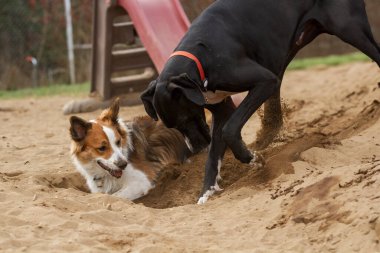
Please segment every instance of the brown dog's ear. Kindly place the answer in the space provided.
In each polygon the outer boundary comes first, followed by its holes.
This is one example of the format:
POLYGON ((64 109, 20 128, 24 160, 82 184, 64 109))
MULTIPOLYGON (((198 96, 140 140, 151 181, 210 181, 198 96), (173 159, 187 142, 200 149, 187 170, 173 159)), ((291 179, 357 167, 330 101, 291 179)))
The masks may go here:
POLYGON ((84 140, 88 130, 92 127, 91 123, 88 122, 76 116, 72 116, 71 118, 70 116, 70 125, 71 123, 70 131, 71 137, 73 141, 79 142, 83 140, 84 140))
POLYGON ((119 100, 120 100, 117 96, 112 102, 109 108, 105 109, 101 114, 98 119, 102 121, 109 121, 113 124, 117 124, 118 122, 118 117, 120 105, 119 107, 119 100))
POLYGON ((157 84, 157 81, 155 80, 151 82, 146 90, 141 94, 140 98, 142 101, 144 105, 145 110, 150 117, 157 121, 158 119, 158 117, 155 109, 153 105, 153 99, 155 92, 157 84))
POLYGON ((168 90, 175 96, 176 93, 182 93, 187 99, 200 106, 204 106, 206 103, 205 99, 200 88, 198 84, 194 81, 185 73, 175 77, 172 77, 168 86, 168 90))

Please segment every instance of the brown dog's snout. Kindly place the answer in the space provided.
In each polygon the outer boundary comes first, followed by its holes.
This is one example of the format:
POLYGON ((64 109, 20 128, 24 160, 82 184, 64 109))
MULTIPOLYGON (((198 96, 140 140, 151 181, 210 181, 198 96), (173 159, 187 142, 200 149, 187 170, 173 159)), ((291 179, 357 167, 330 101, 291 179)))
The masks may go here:
POLYGON ((114 164, 121 169, 124 170, 127 165, 128 165, 127 161, 123 160, 119 159, 121 160, 119 160, 116 162, 114 164))

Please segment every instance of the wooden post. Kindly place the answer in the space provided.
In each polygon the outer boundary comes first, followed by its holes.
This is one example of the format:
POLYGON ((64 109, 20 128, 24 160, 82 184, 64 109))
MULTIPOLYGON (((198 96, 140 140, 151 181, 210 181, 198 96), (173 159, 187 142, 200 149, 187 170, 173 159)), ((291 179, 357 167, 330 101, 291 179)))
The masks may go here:
POLYGON ((76 82, 75 79, 75 62, 74 53, 73 32, 72 26, 71 11, 71 0, 64 0, 65 6, 66 27, 67 46, 68 54, 68 61, 70 77, 70 83, 73 84, 76 82))

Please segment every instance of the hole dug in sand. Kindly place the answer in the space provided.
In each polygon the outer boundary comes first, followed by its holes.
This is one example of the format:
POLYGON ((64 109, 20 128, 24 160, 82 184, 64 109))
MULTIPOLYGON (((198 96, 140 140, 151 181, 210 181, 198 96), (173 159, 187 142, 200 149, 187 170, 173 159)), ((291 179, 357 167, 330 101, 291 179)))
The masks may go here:
MULTIPOLYGON (((230 151, 226 152, 221 171, 222 180, 219 185, 224 189, 221 193, 215 194, 209 201, 217 199, 222 195, 228 195, 244 187, 253 188, 258 191, 272 182, 272 180, 283 174, 294 174, 294 169, 292 163, 300 160, 300 154, 305 151, 313 147, 331 147, 339 144, 341 140, 348 138, 359 133, 374 124, 380 116, 380 105, 376 99, 373 103, 358 111, 356 115, 345 113, 335 113, 323 115, 321 127, 317 127, 313 124, 299 124, 296 122, 289 122, 289 127, 285 130, 285 136, 280 143, 275 143, 262 151, 266 161, 266 165, 260 169, 253 169, 251 166, 241 163, 235 159, 230 151)), ((156 186, 148 195, 136 201, 152 208, 167 208, 191 204, 195 204, 199 196, 203 181, 204 171, 204 166, 206 159, 206 154, 200 154, 191 158, 191 163, 180 166, 168 166, 160 176, 157 181, 156 186)), ((292 117, 302 106, 298 108, 294 108, 291 113, 286 113, 286 117, 292 117)), ((283 122, 291 121, 291 118, 287 119, 283 122)), ((253 147, 255 143, 248 146, 253 147)))
MULTIPOLYGON (((326 142, 326 138, 320 135, 311 135, 298 139, 294 140, 280 146, 268 148, 262 152, 266 160, 266 165, 262 168, 256 169, 249 165, 241 163, 235 159, 233 155, 229 150, 226 152, 221 171, 222 180, 219 185, 224 189, 221 193, 216 193, 209 201, 215 200, 222 196, 228 195, 244 187, 253 188, 257 190, 263 189, 270 182, 282 174, 288 174, 295 173, 291 162, 298 161, 300 153, 314 146, 319 146, 326 142)), ((156 187, 151 190, 149 194, 135 201, 135 203, 140 203, 148 207, 160 209, 168 208, 186 205, 195 205, 198 199, 203 182, 204 170, 204 166, 206 159, 206 153, 201 153, 191 158, 191 162, 180 165, 170 165, 163 169, 156 182, 156 187)), ((89 194, 84 178, 77 172, 72 173, 42 174, 33 177, 33 183, 44 187, 44 191, 56 191, 59 189, 65 189, 72 188, 89 194)))
POLYGON ((86 193, 90 193, 90 192, 83 177, 78 173, 74 172, 70 173, 65 173, 52 175, 50 174, 44 174, 33 176, 32 180, 34 184, 40 185, 44 187, 43 189, 47 189, 46 191, 54 190, 58 188, 59 189, 67 189, 72 188, 86 193))
MULTIPOLYGON (((314 146, 318 146, 325 141, 323 137, 318 135, 301 138, 275 148, 269 148, 263 152, 265 158, 267 163, 263 168, 256 169, 249 165, 243 164, 236 160, 231 152, 227 150, 221 170, 222 181, 218 184, 224 189, 221 193, 216 193, 209 201, 219 198, 222 195, 229 194, 243 187, 247 187, 254 188, 258 190, 274 179, 282 174, 287 174, 294 173, 292 162, 298 160, 300 153, 314 146)), ((204 173, 204 166, 206 158, 206 154, 200 154, 191 158, 191 163, 185 164, 181 166, 169 166, 165 168, 159 177, 156 183, 156 187, 146 196, 136 201, 137 203, 141 203, 149 207, 161 209, 191 204, 195 204, 200 194, 200 190, 202 186, 204 173)))
MULTIPOLYGON (((294 174, 294 169, 292 163, 300 159, 300 154, 305 151, 313 147, 323 147, 335 145, 342 139, 346 138, 363 130, 372 125, 378 118, 380 110, 379 103, 374 102, 361 111, 354 119, 345 117, 345 114, 333 115, 325 115, 325 120, 331 122, 327 128, 335 130, 321 134, 310 130, 311 126, 299 125, 292 126, 290 134, 301 132, 301 135, 296 134, 288 136, 280 143, 276 143, 263 150, 262 153, 266 160, 266 164, 263 168, 255 169, 251 166, 241 163, 235 159, 230 151, 226 152, 221 171, 222 180, 219 184, 224 189, 221 193, 217 193, 208 201, 216 201, 222 196, 227 196, 244 187, 247 187, 259 191, 262 189, 267 189, 272 180, 283 174, 294 174), (352 122, 356 122, 353 127, 352 122)), ((199 196, 203 181, 206 153, 201 153, 191 158, 191 163, 186 163, 182 165, 171 165, 164 168, 157 180, 155 188, 147 195, 135 201, 135 203, 140 203, 148 207, 161 209, 187 205, 195 205, 199 196)), ((34 177, 34 183, 44 186, 45 191, 53 191, 64 188, 72 188, 89 194, 89 191, 82 176, 76 172, 71 173, 55 174, 42 174, 34 177)), ((254 143, 248 146, 253 147, 254 143)))

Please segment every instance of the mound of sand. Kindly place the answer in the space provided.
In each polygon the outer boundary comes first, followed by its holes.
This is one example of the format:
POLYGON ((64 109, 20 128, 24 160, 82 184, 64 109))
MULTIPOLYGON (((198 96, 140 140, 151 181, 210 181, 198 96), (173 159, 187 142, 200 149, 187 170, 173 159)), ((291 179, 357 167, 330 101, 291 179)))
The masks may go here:
MULTIPOLYGON (((331 68, 321 68, 287 73, 282 90, 286 111, 285 127, 276 141, 267 149, 262 151, 267 161, 265 168, 256 170, 235 160, 228 151, 222 167, 222 192, 201 207, 195 204, 201 187, 206 154, 200 154, 192 158, 190 163, 177 167, 169 167, 162 175, 158 187, 136 203, 101 194, 89 194, 82 178, 75 170, 69 158, 68 116, 62 116, 62 107, 70 98, 59 97, 38 99, 6 100, 0 103, 0 251, 7 252, 231 252, 380 252, 380 192, 380 89, 377 84, 380 79, 379 69, 372 63, 358 63, 331 68)), ((260 126, 259 117, 253 116, 244 129, 243 137, 253 148, 256 133, 260 126)), ((144 114, 143 106, 121 108, 122 117, 127 119, 144 114)), ((94 118, 99 112, 80 115, 86 118, 94 118)))

